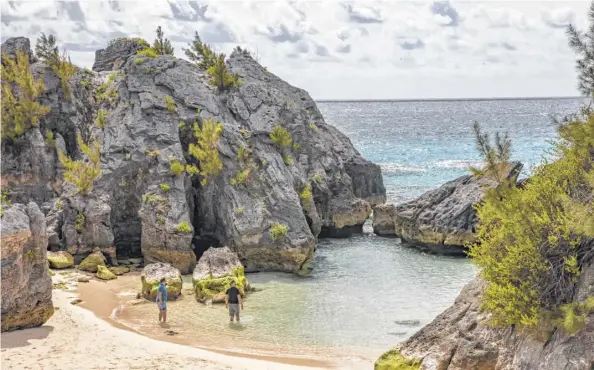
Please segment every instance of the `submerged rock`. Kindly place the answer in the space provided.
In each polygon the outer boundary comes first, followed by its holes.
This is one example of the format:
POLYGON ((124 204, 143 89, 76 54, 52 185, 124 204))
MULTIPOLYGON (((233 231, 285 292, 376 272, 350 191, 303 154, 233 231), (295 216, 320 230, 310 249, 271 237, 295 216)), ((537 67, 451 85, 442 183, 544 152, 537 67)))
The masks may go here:
POLYGON ((117 276, 109 270, 106 266, 102 265, 98 265, 97 268, 96 277, 102 280, 112 280, 117 278, 117 276))
MULTIPOLYGON (((395 206, 393 211, 388 207, 376 207, 380 211, 374 214, 374 223, 380 233, 388 228, 390 217, 394 220, 395 235, 401 238, 404 243, 435 253, 461 255, 465 254, 465 245, 474 241, 474 228, 476 220, 476 212, 474 207, 483 197, 485 188, 491 188, 498 186, 496 182, 486 177, 466 175, 449 182, 434 190, 429 191, 414 200, 395 206)), ((510 168, 508 178, 515 182, 522 167, 522 163, 516 162, 510 168)))
POLYGON ((142 296, 146 299, 153 301, 155 301, 157 294, 157 289, 162 278, 166 278, 167 284, 168 300, 175 300, 180 296, 183 282, 180 271, 174 267, 168 264, 157 262, 159 263, 152 263, 145 266, 141 274, 142 292, 142 296))
MULTIPOLYGON (((481 298, 486 285, 482 279, 477 278, 464 288, 456 299, 455 303, 430 323, 396 348, 397 352, 409 360, 418 362, 422 369, 462 370, 467 369, 507 369, 511 370, 556 369, 566 369, 571 364, 570 368, 578 370, 590 370, 594 364, 594 311, 588 315, 585 327, 574 335, 567 334, 561 329, 557 329, 550 333, 548 340, 534 338, 534 332, 523 331, 519 328, 495 328, 487 324, 490 315, 481 308, 481 298)), ((594 263, 591 263, 582 270, 581 277, 575 288, 574 301, 583 301, 590 296, 594 296, 594 263)))
POLYGON ((56 269, 62 269, 72 267, 74 266, 74 258, 68 252, 62 251, 55 252, 47 251, 47 257, 50 267, 56 269))
POLYGON ((211 300, 214 303, 220 303, 224 302, 226 290, 230 287, 230 283, 234 281, 242 296, 244 296, 249 286, 248 282, 244 275, 244 269, 238 257, 227 247, 210 248, 201 257, 193 273, 192 279, 197 301, 204 303, 211 300))
POLYGON ((46 255, 48 240, 44 216, 35 203, 31 202, 26 206, 21 204, 16 204, 4 209, 1 224, 1 274, 2 278, 1 291, 1 332, 38 326, 46 322, 52 315, 54 311, 52 301, 52 283, 50 275, 46 255))
POLYGON ((89 255, 78 265, 78 269, 81 270, 91 272, 98 272, 98 266, 106 266, 107 260, 98 248, 97 248, 89 255))

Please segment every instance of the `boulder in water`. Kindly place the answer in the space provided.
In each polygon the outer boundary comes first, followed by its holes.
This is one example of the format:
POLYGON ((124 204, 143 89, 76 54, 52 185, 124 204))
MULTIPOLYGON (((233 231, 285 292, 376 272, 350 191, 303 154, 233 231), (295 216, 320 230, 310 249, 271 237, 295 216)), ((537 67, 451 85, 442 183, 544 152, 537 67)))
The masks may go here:
POLYGON ((97 248, 89 255, 79 264, 78 269, 80 270, 92 272, 98 272, 98 266, 105 266, 107 261, 106 257, 104 256, 98 248, 97 248))
POLYGON ((143 297, 149 300, 155 301, 157 294, 157 289, 162 278, 166 278, 167 284, 168 300, 175 300, 180 296, 182 287, 182 275, 178 269, 169 264, 159 262, 157 263, 152 263, 145 266, 141 274, 142 292, 143 297))
POLYGON ((375 234, 382 236, 395 236, 395 225, 394 216, 396 208, 393 204, 382 204, 373 208, 373 229, 375 234))
POLYGON ((49 262, 50 267, 56 269, 62 269, 72 267, 74 266, 74 259, 72 255, 65 251, 61 251, 55 252, 47 251, 47 258, 49 262))
POLYGON ((214 303, 220 303, 224 302, 225 292, 230 286, 231 282, 234 281, 242 296, 244 295, 249 285, 247 280, 244 275, 244 269, 237 255, 231 251, 227 246, 220 248, 209 248, 201 257, 193 273, 193 284, 197 301, 204 303, 210 300, 214 303))
POLYGON ((14 204, 8 208, 3 210, 1 225, 1 274, 2 278, 1 291, 1 332, 43 325, 54 313, 52 301, 52 284, 46 256, 48 241, 46 230, 45 217, 36 204, 32 202, 26 206, 22 204, 14 204))

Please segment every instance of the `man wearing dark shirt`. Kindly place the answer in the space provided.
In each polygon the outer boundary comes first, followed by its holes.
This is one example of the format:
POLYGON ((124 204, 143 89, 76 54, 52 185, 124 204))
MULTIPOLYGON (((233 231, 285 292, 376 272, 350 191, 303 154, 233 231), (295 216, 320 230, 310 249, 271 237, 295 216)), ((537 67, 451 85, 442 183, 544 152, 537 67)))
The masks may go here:
POLYGON ((243 311, 243 301, 240 292, 236 287, 235 281, 232 281, 230 285, 231 285, 229 289, 227 289, 225 299, 225 303, 229 310, 230 322, 233 322, 235 316, 237 324, 240 320, 239 313, 240 315, 240 305, 243 311))

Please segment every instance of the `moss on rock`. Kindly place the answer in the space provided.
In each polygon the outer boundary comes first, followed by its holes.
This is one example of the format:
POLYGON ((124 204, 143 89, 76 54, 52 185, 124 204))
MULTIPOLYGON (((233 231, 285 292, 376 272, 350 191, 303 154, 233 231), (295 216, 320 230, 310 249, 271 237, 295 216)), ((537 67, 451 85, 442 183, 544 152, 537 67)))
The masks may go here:
POLYGON ((202 303, 212 299, 213 303, 220 303, 224 302, 225 294, 226 290, 229 288, 232 281, 236 281, 236 286, 239 290, 242 296, 245 296, 246 289, 248 286, 248 281, 244 274, 244 268, 239 267, 232 270, 232 275, 225 276, 216 278, 211 275, 201 279, 194 279, 193 284, 197 300, 202 303))
POLYGON ((386 352, 376 361, 374 366, 374 370, 420 370, 421 365, 421 361, 418 359, 411 359, 406 357, 402 355, 400 351, 396 349, 391 350, 386 352))
POLYGON ((117 276, 109 270, 106 266, 102 265, 98 265, 97 268, 98 270, 96 274, 96 277, 103 280, 112 280, 117 278, 117 276))
POLYGON ((98 266, 106 266, 106 257, 97 249, 88 256, 79 264, 78 269, 80 270, 92 272, 98 272, 98 266))
POLYGON ((171 265, 163 263, 155 263, 145 266, 141 274, 142 292, 142 296, 147 299, 153 301, 156 299, 158 287, 162 278, 166 278, 167 284, 168 300, 175 300, 181 295, 182 285, 182 277, 180 271, 171 265))
POLYGON ((112 267, 107 268, 114 274, 118 276, 122 275, 126 273, 130 272, 130 268, 126 266, 116 266, 112 267))
POLYGON ((55 252, 47 251, 47 257, 50 267, 56 269, 63 269, 75 266, 74 265, 74 260, 73 256, 69 253, 65 251, 61 251, 55 252))

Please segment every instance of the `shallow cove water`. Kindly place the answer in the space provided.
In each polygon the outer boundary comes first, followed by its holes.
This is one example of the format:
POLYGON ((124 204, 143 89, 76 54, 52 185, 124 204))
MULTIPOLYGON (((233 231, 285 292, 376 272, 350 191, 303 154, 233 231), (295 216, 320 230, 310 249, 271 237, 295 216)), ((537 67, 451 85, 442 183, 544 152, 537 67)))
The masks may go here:
MULTIPOLYGON (((400 245, 399 240, 376 237, 371 232, 370 224, 365 226, 365 234, 347 239, 321 240, 314 258, 314 269, 311 276, 304 278, 278 273, 248 274, 248 280, 260 290, 248 296, 240 325, 229 325, 225 306, 206 306, 198 304, 187 292, 182 300, 169 303, 170 329, 178 333, 171 337, 163 335, 164 329, 156 324, 156 309, 154 304, 143 304, 116 311, 115 319, 143 333, 188 344, 239 352, 243 351, 270 355, 325 359, 341 368, 368 368, 378 355, 412 334, 453 303, 461 288, 476 275, 477 269, 466 259, 428 255, 400 245)), ((513 140, 514 158, 525 162, 527 173, 530 166, 539 162, 555 137, 556 126, 549 115, 564 115, 578 110, 581 99, 533 99, 528 100, 434 101, 426 102, 325 102, 318 105, 327 122, 349 136, 355 146, 366 158, 381 165, 388 195, 388 202, 397 203, 410 199, 466 173, 469 165, 476 164, 479 158, 474 148, 472 121, 478 120, 486 131, 508 131, 513 140)), ((131 276, 118 279, 122 289, 132 293, 140 289, 139 278, 131 276)))

